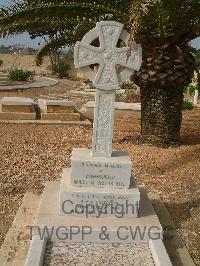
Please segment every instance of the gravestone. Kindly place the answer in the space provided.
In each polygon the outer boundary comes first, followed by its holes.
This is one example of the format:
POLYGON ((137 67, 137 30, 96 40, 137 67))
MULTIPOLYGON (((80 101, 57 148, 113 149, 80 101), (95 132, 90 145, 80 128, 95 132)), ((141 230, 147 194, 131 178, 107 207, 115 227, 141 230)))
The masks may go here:
POLYGON ((34 105, 33 100, 29 98, 17 97, 5 97, 0 100, 0 120, 32 120, 36 119, 36 115, 34 105))
POLYGON ((42 121, 43 120, 52 120, 71 121, 80 121, 80 114, 76 112, 75 103, 71 101, 65 100, 61 100, 43 99, 39 99, 38 101, 38 105, 40 112, 42 121))
POLYGON ((126 43, 128 43, 128 34, 124 29, 122 32, 123 25, 112 21, 112 25, 107 22, 97 23, 97 27, 86 34, 82 41, 76 44, 74 52, 75 66, 83 69, 84 75, 92 81, 94 86, 97 88, 95 103, 96 102, 95 111, 92 154, 95 156, 104 156, 111 157, 112 149, 112 141, 113 129, 114 115, 115 93, 116 89, 119 89, 119 82, 127 80, 133 72, 133 70, 139 70, 142 58, 142 52, 141 45, 135 44, 132 48, 134 52, 128 57, 127 56, 129 47, 116 48, 119 38, 126 43), (96 39, 99 37, 100 47, 95 47, 89 44, 96 39), (90 65, 97 64, 99 67, 97 73, 91 71, 90 65), (117 74, 116 67, 118 65, 122 65, 125 69, 117 74))
MULTIPOLYGON (((137 44, 133 44, 131 56, 127 59, 128 47, 118 48, 116 47, 118 39, 122 39, 127 45, 128 39, 128 33, 123 30, 123 25, 115 22, 99 22, 96 27, 87 34, 82 41, 77 43, 74 50, 75 62, 75 66, 80 68, 89 79, 93 81, 97 89, 96 96, 95 117, 93 133, 93 142, 92 149, 73 149, 71 160, 71 168, 64 168, 61 181, 53 181, 47 182, 33 227, 31 229, 35 242, 32 242, 27 259, 26 264, 28 266, 33 259, 38 239, 42 234, 43 238, 56 242, 58 241, 67 242, 71 244, 82 242, 82 243, 125 244, 133 243, 138 244, 145 243, 149 245, 150 240, 162 239, 162 228, 158 219, 145 191, 142 187, 137 187, 131 174, 132 166, 132 161, 126 151, 112 151, 112 145, 115 95, 115 91, 121 81, 126 80, 134 70, 138 70, 141 63, 141 46, 137 44), (92 72, 89 66, 98 63, 99 67, 97 73, 92 72), (100 47, 94 47, 90 44, 99 36, 100 47), (118 63, 124 66, 123 72, 118 73, 115 67, 118 63)), ((38 244, 41 248, 41 254, 44 253, 44 244, 38 244)), ((124 257, 128 251, 125 247, 124 257)))

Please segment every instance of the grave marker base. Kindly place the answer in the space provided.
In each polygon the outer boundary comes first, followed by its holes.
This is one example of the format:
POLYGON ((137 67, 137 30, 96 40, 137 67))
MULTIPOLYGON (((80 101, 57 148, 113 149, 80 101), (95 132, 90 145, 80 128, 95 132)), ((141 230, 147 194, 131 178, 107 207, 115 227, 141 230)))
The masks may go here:
POLYGON ((113 151, 112 157, 92 157, 92 150, 88 149, 80 148, 76 148, 72 150, 71 164, 71 168, 70 172, 71 184, 75 186, 92 187, 107 187, 120 189, 125 188, 130 188, 131 173, 132 167, 132 162, 127 152, 121 151, 113 151))
POLYGON ((74 215, 78 215, 77 212, 82 216, 91 216, 102 217, 106 218, 111 216, 112 217, 124 218, 125 217, 137 217, 140 203, 140 192, 136 185, 132 183, 132 187, 127 189, 122 189, 106 187, 105 188, 89 187, 81 187, 73 186, 70 181, 70 169, 64 169, 63 177, 61 181, 59 196, 60 194, 60 214, 63 215, 70 214, 74 215), (77 209, 75 208, 80 204, 85 206, 82 213, 77 209))
POLYGON ((33 234, 37 235, 42 233, 43 237, 47 237, 53 241, 59 241, 73 243, 83 242, 88 243, 88 242, 97 243, 149 243, 150 238, 161 239, 163 234, 161 225, 149 200, 146 193, 142 187, 140 187, 141 199, 141 206, 138 218, 122 218, 110 217, 105 219, 105 217, 100 218, 92 217, 85 218, 87 217, 68 215, 60 215, 59 201, 60 181, 51 181, 46 184, 43 194, 38 212, 33 227, 33 234), (109 239, 101 239, 100 235, 104 226, 106 226, 109 239), (92 232, 91 234, 86 234, 89 232, 89 228, 91 228, 92 232), (79 234, 75 233, 76 230, 80 230, 79 234))

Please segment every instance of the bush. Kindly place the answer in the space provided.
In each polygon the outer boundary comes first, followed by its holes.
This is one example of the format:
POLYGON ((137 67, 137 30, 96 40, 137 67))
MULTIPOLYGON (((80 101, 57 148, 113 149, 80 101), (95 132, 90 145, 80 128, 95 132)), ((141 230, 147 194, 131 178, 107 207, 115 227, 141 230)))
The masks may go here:
POLYGON ((65 61, 61 61, 58 63, 53 65, 52 70, 53 70, 53 74, 57 74, 59 78, 69 77, 68 76, 69 65, 64 62, 65 61))
POLYGON ((138 95, 133 92, 132 93, 128 92, 130 93, 117 94, 116 97, 116 102, 134 103, 139 103, 141 102, 141 98, 140 95, 138 95))
POLYGON ((3 64, 3 60, 0 59, 0 68, 3 64))
POLYGON ((28 70, 18 69, 17 68, 12 70, 9 73, 9 79, 13 81, 26 81, 30 79, 32 76, 33 74, 34 73, 28 70))
POLYGON ((190 95, 194 95, 196 89, 197 90, 198 90, 200 94, 200 86, 192 84, 190 84, 184 88, 184 92, 187 93, 188 91, 190 95))
POLYGON ((182 110, 193 110, 194 108, 194 107, 193 103, 192 103, 188 101, 183 101, 182 106, 182 110))
POLYGON ((136 90, 140 88, 136 85, 136 84, 131 81, 127 81, 123 82, 120 86, 121 89, 130 90, 136 90))

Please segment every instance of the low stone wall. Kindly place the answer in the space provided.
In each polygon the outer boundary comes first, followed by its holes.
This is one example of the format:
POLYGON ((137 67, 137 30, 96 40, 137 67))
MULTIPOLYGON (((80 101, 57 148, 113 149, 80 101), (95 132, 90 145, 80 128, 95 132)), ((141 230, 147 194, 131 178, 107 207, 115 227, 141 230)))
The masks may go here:
MULTIPOLYGON (((21 69, 35 71, 36 75, 49 74, 51 73, 50 68, 50 61, 49 57, 46 56, 44 59, 44 64, 43 62, 42 66, 36 66, 36 64, 35 55, 20 55, 17 59, 14 65, 14 68, 19 68, 21 69)), ((12 66, 15 59, 14 55, 12 54, 0 54, 0 59, 3 60, 3 63, 0 68, 0 71, 8 71, 12 66)))
MULTIPOLYGON (((36 56, 34 55, 27 55, 23 54, 18 57, 14 65, 14 68, 19 68, 21 69, 34 71, 37 75, 51 75, 51 65, 50 58, 47 56, 44 57, 44 61, 42 65, 37 67, 36 62, 36 56)), ((3 64, 0 68, 0 72, 5 72, 9 70, 12 66, 15 59, 14 55, 12 54, 0 54, 0 59, 3 60, 3 64)), ((80 80, 78 79, 83 79, 84 77, 80 70, 74 68, 74 60, 71 56, 70 58, 66 58, 65 61, 70 67, 69 71, 69 77, 75 79, 80 80)))
POLYGON ((84 79, 84 76, 80 70, 75 68, 74 63, 74 59, 72 58, 68 58, 70 59, 65 59, 65 61, 69 66, 70 67, 68 73, 69 73, 69 77, 77 80, 84 79))

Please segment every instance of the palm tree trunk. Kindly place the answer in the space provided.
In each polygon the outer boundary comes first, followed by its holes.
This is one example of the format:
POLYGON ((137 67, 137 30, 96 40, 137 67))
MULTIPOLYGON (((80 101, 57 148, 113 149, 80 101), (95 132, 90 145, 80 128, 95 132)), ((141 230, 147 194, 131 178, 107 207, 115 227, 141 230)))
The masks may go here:
POLYGON ((163 144, 177 142, 180 137, 180 133, 182 118, 182 114, 181 107, 183 99, 183 90, 181 89, 168 88, 156 87, 145 87, 141 87, 141 141, 154 143, 157 144, 163 144))
POLYGON ((132 80, 141 88, 141 103, 142 107, 141 114, 141 142, 149 142, 153 144, 160 143, 168 145, 178 141, 180 136, 182 117, 181 109, 183 100, 183 93, 184 87, 190 83, 193 76, 195 67, 194 64, 194 59, 190 52, 189 46, 182 46, 181 48, 176 46, 164 48, 147 46, 143 45, 143 62, 140 71, 133 73, 132 80))

